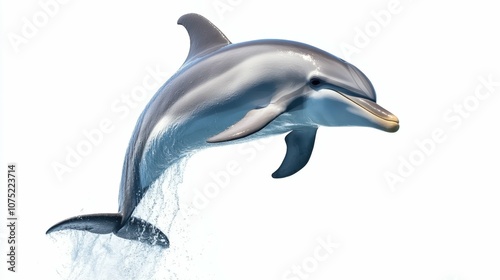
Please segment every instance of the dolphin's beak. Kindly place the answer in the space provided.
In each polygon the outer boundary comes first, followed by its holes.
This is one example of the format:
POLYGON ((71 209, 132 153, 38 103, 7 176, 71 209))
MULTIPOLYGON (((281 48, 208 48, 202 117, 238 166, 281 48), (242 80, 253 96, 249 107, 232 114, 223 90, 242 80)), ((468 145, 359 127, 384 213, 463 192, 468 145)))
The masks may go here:
POLYGON ((394 132, 398 131, 399 127, 399 121, 397 117, 393 114, 376 103, 372 101, 367 99, 344 94, 340 92, 340 94, 368 112, 373 116, 372 120, 380 125, 382 129, 388 132, 394 132))

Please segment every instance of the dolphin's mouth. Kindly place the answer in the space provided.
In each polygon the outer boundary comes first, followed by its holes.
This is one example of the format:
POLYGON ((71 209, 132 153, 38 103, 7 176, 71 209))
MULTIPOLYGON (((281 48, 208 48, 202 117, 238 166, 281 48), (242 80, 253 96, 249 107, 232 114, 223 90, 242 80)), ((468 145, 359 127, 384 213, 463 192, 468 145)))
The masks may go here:
POLYGON ((398 131, 399 127, 399 119, 393 114, 373 101, 363 98, 351 96, 344 94, 339 92, 339 94, 351 101, 368 112, 376 118, 375 121, 380 124, 383 129, 388 132, 394 132, 398 131))

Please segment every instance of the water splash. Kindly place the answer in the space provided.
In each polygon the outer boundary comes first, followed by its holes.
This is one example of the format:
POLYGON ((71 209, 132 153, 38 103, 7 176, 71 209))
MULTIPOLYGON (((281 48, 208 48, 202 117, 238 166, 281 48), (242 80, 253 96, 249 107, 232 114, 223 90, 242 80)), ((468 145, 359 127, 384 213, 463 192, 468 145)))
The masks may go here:
POLYGON ((152 185, 136 209, 133 215, 151 223, 167 234, 170 241, 170 248, 164 249, 158 246, 151 246, 139 242, 122 239, 111 234, 105 235, 99 235, 81 231, 64 231, 56 232, 50 235, 61 257, 56 269, 62 279, 76 280, 85 279, 136 279, 159 280, 190 279, 208 279, 213 278, 213 273, 209 269, 202 273, 198 268, 202 262, 202 266, 207 267, 204 252, 207 245, 203 242, 196 242, 195 234, 191 229, 192 224, 189 215, 185 214, 180 215, 178 188, 182 184, 183 173, 187 160, 185 159, 166 170, 162 177, 152 185))

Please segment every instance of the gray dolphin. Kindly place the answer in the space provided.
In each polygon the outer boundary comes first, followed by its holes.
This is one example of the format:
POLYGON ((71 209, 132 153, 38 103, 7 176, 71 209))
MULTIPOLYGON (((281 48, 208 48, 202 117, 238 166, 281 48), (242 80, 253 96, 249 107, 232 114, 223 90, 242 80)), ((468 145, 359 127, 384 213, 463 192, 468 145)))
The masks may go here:
POLYGON ((74 217, 63 221, 50 228, 47 233, 66 229, 83 230, 100 234, 113 233, 119 237, 165 247, 170 245, 166 235, 150 223, 131 215, 150 186, 172 164, 202 148, 255 139, 267 136, 288 133, 286 137, 287 152, 281 165, 272 175, 275 179, 293 175, 306 165, 313 149, 317 128, 321 126, 364 126, 394 132, 399 129, 398 118, 377 104, 375 91, 370 81, 359 69, 345 61, 320 49, 301 43, 283 40, 261 40, 232 44, 220 30, 204 17, 196 14, 187 14, 179 18, 178 23, 186 28, 190 38, 190 49, 187 59, 177 72, 160 88, 139 117, 125 156, 120 188, 118 213, 85 215, 74 217))

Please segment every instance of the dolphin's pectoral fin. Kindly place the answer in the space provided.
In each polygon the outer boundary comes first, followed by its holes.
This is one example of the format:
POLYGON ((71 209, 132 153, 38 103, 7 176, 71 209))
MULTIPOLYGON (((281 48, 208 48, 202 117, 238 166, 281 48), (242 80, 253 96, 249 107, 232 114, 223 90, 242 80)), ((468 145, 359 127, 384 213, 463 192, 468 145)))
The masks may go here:
POLYGON ((73 230, 77 230, 88 231, 93 233, 102 234, 106 234, 114 232, 119 226, 121 222, 122 218, 122 214, 92 214, 90 215, 83 215, 70 218, 66 220, 62 221, 48 229, 46 233, 47 234, 57 231, 70 229, 73 230))
POLYGON ((287 135, 285 139, 287 146, 287 151, 284 160, 280 166, 272 175, 273 178, 283 178, 294 174, 300 170, 306 165, 309 160, 314 146, 317 128, 306 128, 299 130, 294 130, 287 135))
POLYGON ((263 128, 282 113, 284 112, 284 107, 274 104, 270 104, 263 108, 255 109, 250 111, 239 121, 233 125, 222 132, 208 139, 207 142, 212 143, 222 142, 234 140, 242 138, 254 133, 262 129, 263 128))
POLYGON ((135 217, 131 217, 115 234, 117 236, 126 239, 139 241, 146 244, 151 245, 157 245, 165 248, 169 248, 169 241, 166 235, 160 230, 153 225, 141 219, 135 217))
POLYGON ((231 43, 229 39, 212 23, 201 15, 195 14, 187 14, 180 17, 177 23, 185 27, 190 37, 190 48, 188 56, 184 64, 193 59, 205 55, 214 51, 231 43))

